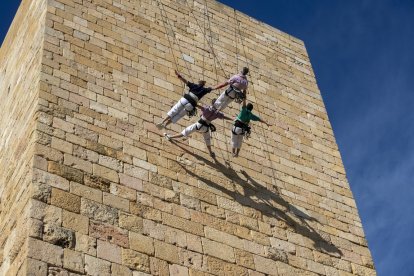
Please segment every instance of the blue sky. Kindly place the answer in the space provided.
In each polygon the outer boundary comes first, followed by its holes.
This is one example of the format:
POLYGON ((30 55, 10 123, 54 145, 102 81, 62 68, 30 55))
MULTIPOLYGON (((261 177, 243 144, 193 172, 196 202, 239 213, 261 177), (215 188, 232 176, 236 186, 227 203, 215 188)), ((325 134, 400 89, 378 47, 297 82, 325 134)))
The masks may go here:
MULTIPOLYGON (((345 165, 347 173, 359 210, 377 270, 380 276, 396 275, 401 276, 414 275, 414 252, 412 248, 414 241, 414 111, 414 95, 412 83, 414 79, 414 0, 271 0, 242 1, 230 0, 220 0, 224 3, 301 39, 305 42, 328 112, 345 165)), ((13 16, 18 1, 1 1, 0 8, 0 40, 1 42, 13 16)))

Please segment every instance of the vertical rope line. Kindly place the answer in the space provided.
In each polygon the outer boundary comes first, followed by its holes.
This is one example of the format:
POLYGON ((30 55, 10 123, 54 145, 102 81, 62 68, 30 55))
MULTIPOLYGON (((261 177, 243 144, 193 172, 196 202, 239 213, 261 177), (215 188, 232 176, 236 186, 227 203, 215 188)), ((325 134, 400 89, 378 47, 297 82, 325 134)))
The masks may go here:
POLYGON ((163 24, 166 34, 170 49, 171 53, 172 53, 173 59, 175 65, 175 69, 178 70, 179 70, 177 61, 176 60, 174 53, 173 48, 168 32, 165 20, 166 18, 163 14, 163 4, 159 1, 161 0, 157 0, 157 5, 158 5, 160 9, 160 13, 163 24))
MULTIPOLYGON (((178 66, 176 60, 175 62, 175 57, 173 52, 173 48, 169 38, 168 31, 166 27, 166 25, 167 23, 170 29, 173 34, 174 40, 176 43, 179 49, 179 51, 182 55, 183 54, 182 47, 181 49, 180 43, 177 38, 172 25, 169 21, 169 18, 166 11, 164 6, 162 2, 162 0, 157 0, 158 5, 160 8, 161 16, 163 20, 164 28, 165 28, 167 37, 170 44, 170 48, 176 65, 176 69, 178 70, 178 66)), ((188 72, 189 77, 191 77, 191 72, 186 61, 184 61, 185 66, 188 72)))
MULTIPOLYGON (((213 45, 213 37, 212 32, 211 23, 208 13, 209 15, 208 11, 207 0, 204 0, 205 6, 206 11, 208 16, 208 28, 209 34, 208 36, 206 31, 206 35, 207 39, 209 36, 210 40, 210 44, 213 45)), ((218 75, 217 64, 216 58, 214 58, 213 58, 214 66, 215 80, 217 84, 219 77, 218 75)), ((224 135, 225 151, 227 154, 227 159, 229 158, 229 154, 227 150, 228 144, 227 137, 228 136, 224 135)), ((225 156, 222 149, 221 151, 220 149, 220 153, 223 160, 225 160, 225 156)), ((225 119, 222 119, 223 127, 225 130, 226 121, 225 119)), ((219 140, 218 138, 218 134, 214 133, 215 139, 219 140)), ((214 57, 214 49, 211 49, 213 56, 214 57)))
POLYGON ((236 15, 236 11, 237 10, 233 9, 234 12, 233 17, 235 25, 234 30, 234 34, 236 53, 236 69, 238 72, 239 68, 239 62, 238 45, 238 40, 237 36, 238 26, 238 21, 236 15))
MULTIPOLYGON (((275 169, 272 161, 270 158, 270 152, 268 143, 264 141, 262 141, 264 142, 259 144, 263 144, 263 148, 260 146, 265 153, 267 152, 267 155, 272 173, 273 178, 276 182, 275 169)), ((243 37, 240 30, 240 23, 238 19, 236 17, 237 22, 237 26, 238 32, 242 46, 244 55, 248 64, 249 68, 251 67, 251 63, 250 63, 248 58, 247 58, 245 46, 244 42, 243 37)), ((253 77, 251 77, 252 81, 251 82, 253 96, 255 97, 256 101, 258 100, 254 87, 253 77)), ((258 126, 261 130, 263 139, 266 140, 266 138, 268 138, 264 129, 262 126, 258 126)), ((254 70, 250 70, 250 76, 252 76, 252 71, 254 70)))
MULTIPOLYGON (((195 20, 196 23, 198 27, 205 37, 206 35, 206 34, 201 27, 196 16, 195 15, 187 0, 185 0, 185 2, 190 11, 191 14, 195 20)), ((224 74, 226 78, 228 77, 225 70, 224 69, 222 65, 216 55, 214 51, 214 50, 213 46, 209 43, 208 43, 210 50, 211 50, 214 57, 214 58, 218 60, 219 67, 220 67, 224 74)))
MULTIPOLYGON (((203 39, 203 57, 202 74, 202 80, 204 80, 205 74, 205 57, 206 51, 205 49, 207 37, 204 34, 203 39)), ((207 4, 205 0, 204 15, 204 33, 206 33, 207 20, 208 16, 207 11, 207 4)))

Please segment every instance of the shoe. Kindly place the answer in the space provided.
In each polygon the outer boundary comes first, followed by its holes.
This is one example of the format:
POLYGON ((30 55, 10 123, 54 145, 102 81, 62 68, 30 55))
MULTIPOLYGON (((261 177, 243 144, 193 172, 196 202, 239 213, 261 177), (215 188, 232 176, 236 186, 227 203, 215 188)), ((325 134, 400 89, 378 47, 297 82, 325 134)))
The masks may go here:
POLYGON ((234 157, 238 157, 238 154, 237 153, 233 153, 232 156, 234 157))
POLYGON ((159 123, 155 125, 157 126, 156 127, 160 130, 166 127, 165 126, 163 123, 159 123))
POLYGON ((168 139, 166 140, 171 141, 171 136, 169 134, 165 133, 164 134, 165 139, 168 139))

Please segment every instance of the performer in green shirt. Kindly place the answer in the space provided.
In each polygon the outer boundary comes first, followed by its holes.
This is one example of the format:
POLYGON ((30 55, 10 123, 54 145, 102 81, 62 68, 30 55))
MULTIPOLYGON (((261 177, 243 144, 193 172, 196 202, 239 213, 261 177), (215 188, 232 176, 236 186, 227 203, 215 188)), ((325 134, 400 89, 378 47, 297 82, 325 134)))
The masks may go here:
POLYGON ((246 105, 246 99, 244 99, 242 108, 240 112, 234 122, 232 130, 232 151, 233 157, 237 157, 240 151, 241 146, 243 141, 243 136, 248 136, 250 133, 250 127, 249 125, 250 121, 259 121, 269 126, 271 125, 264 121, 259 117, 252 113, 253 106, 254 105, 250 103, 246 105))

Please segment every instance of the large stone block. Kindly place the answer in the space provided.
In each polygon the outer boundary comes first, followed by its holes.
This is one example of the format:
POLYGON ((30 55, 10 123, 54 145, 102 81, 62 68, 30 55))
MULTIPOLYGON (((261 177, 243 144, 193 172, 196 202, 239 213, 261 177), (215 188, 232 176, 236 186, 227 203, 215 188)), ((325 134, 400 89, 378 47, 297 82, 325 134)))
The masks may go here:
POLYGON ((133 269, 145 272, 150 272, 149 256, 148 258, 148 256, 130 249, 122 249, 122 264, 133 269))
POLYGON ((91 220, 90 222, 89 231, 89 235, 96 238, 109 241, 110 242, 124 247, 128 247, 129 246, 128 237, 128 231, 125 230, 112 225, 103 223, 98 221, 95 221, 91 220))
POLYGON ((68 180, 77 182, 82 184, 83 180, 83 172, 77 169, 64 165, 53 162, 49 162, 48 165, 48 170, 50 173, 58 175, 68 180))
POLYGON ((97 240, 97 257, 111 262, 121 264, 121 247, 115 244, 110 243, 105 241, 97 240))
POLYGON ((51 204, 74 213, 79 213, 80 211, 81 203, 81 199, 79 196, 63 191, 62 190, 53 188, 51 194, 51 204))
POLYGON ((62 226, 66 228, 71 229, 81 234, 88 234, 89 222, 89 218, 75 213, 69 212, 64 210, 62 214, 62 226))
POLYGON ((75 237, 74 232, 68 229, 63 228, 56 225, 50 224, 46 224, 44 227, 43 240, 55 245, 65 248, 74 248, 75 244, 75 237))
POLYGON ((63 258, 63 248, 59 246, 54 245, 47 242, 31 238, 28 238, 28 257, 41 261, 48 263, 53 265, 62 266, 63 258))
POLYGON ((69 269, 67 270, 75 271, 80 273, 84 273, 84 257, 82 253, 71 250, 66 248, 65 250, 64 248, 64 255, 63 264, 64 268, 69 269))
POLYGON ((224 260, 232 263, 235 262, 235 258, 234 249, 226 245, 222 244, 206 239, 202 239, 203 249, 204 253, 224 260))
POLYGON ((154 255, 154 239, 134 232, 129 232, 129 240, 130 248, 136 251, 150 255, 154 255))
POLYGON ((141 233, 143 230, 143 219, 140 217, 127 213, 121 212, 120 214, 119 221, 119 225, 120 227, 134 232, 141 233))
POLYGON ((81 203, 81 214, 90 218, 96 220, 112 224, 118 224, 119 212, 117 209, 89 200, 82 198, 81 203))
POLYGON ((85 271, 86 271, 88 275, 101 276, 107 276, 111 275, 110 266, 110 262, 97 258, 87 255, 85 255, 85 271))
POLYGON ((85 175, 84 180, 84 184, 89 187, 100 190, 104 192, 109 192, 110 190, 110 181, 95 175, 85 175))

